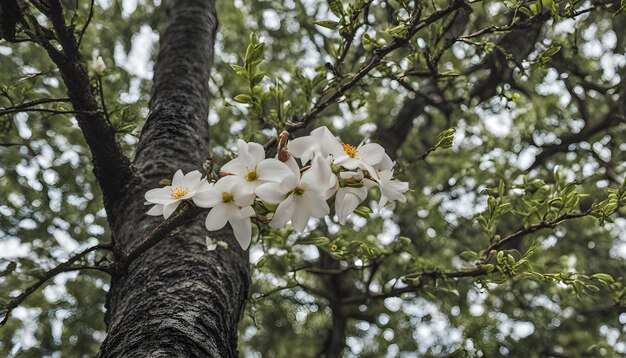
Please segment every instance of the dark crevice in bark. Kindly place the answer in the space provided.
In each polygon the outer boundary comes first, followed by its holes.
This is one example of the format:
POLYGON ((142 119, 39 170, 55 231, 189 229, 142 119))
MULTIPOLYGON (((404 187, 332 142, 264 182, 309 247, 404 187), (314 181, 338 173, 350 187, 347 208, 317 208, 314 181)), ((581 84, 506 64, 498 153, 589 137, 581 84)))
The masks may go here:
MULTIPOLYGON (((228 227, 224 231, 208 233, 204 225, 204 214, 171 232, 168 236, 135 259, 125 270, 112 278, 111 288, 107 298, 107 336, 101 348, 99 357, 237 357, 237 326, 250 283, 247 253, 240 249, 228 227), (208 252, 205 245, 206 235, 228 242, 229 248, 208 252)), ((138 174, 124 193, 126 200, 117 207, 123 219, 114 232, 115 251, 119 253, 132 247, 164 219, 147 216, 143 196, 147 190, 160 186, 159 179, 170 178, 176 170, 181 169, 185 172, 196 169, 200 170, 208 155, 208 83, 213 54, 213 45, 217 23, 213 1, 195 0, 174 0, 169 3, 170 22, 161 39, 155 74, 149 117, 143 129, 134 164, 138 174)))

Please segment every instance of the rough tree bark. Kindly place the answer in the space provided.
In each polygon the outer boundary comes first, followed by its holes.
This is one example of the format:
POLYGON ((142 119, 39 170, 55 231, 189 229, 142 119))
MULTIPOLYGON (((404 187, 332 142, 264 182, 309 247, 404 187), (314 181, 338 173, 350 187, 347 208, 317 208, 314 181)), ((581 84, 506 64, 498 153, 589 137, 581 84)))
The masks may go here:
MULTIPOLYGON (((101 348, 99 357, 236 357, 236 329, 249 284, 247 257, 227 231, 211 234, 229 243, 229 249, 207 252, 205 244, 206 230, 201 216, 174 231, 158 244, 144 253, 122 272, 113 275, 107 302, 107 336, 101 348)), ((116 221, 112 223, 114 250, 118 256, 157 225, 163 219, 146 216, 143 195, 148 189, 158 187, 159 179, 170 178, 178 168, 186 172, 195 169, 202 170, 202 165, 208 157, 208 82, 217 22, 213 1, 199 0, 172 0, 169 9, 169 24, 161 39, 160 50, 155 71, 149 118, 144 126, 134 163, 135 175, 123 191, 122 199, 115 203, 116 221)))

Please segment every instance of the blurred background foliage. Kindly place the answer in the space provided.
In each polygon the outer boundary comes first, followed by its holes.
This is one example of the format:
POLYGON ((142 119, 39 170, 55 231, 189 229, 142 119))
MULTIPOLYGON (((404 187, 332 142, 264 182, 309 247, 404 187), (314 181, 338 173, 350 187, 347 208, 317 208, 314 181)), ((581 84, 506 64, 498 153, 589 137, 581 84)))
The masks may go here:
MULTIPOLYGON (((342 228, 331 219, 311 223, 306 235, 297 236, 289 230, 261 231, 250 251, 253 283, 240 326, 240 353, 247 357, 313 357, 331 350, 330 334, 338 334, 341 354, 350 357, 512 356, 517 357, 613 357, 626 355, 626 316, 623 277, 626 267, 626 212, 623 208, 626 149, 624 4, 619 1, 483 1, 471 1, 471 12, 462 9, 422 29, 402 48, 388 55, 381 64, 318 116, 314 126, 326 125, 350 144, 369 136, 384 145, 399 165, 397 176, 411 184, 406 203, 377 211, 367 220, 356 215, 342 228), (524 233, 492 251, 484 250, 519 230, 524 233), (438 144, 442 131, 448 141, 421 160, 422 155, 438 144), (454 272, 473 272, 466 277, 443 277, 454 272)), ((424 18, 449 5, 449 1, 306 1, 217 1, 219 25, 211 84, 211 148, 217 165, 229 159, 237 137, 265 143, 294 118, 311 110, 316 102, 350 80, 370 53, 404 35, 411 10, 418 4, 424 18), (245 56, 250 43, 258 45, 256 57, 245 56)), ((71 111, 60 76, 42 49, 29 43, 0 43, 0 291, 1 303, 20 293, 47 269, 82 249, 109 240, 106 217, 85 144, 71 111), (47 111, 8 110, 39 99, 59 99, 33 107, 47 111)), ((95 0, 92 18, 80 45, 84 61, 89 64, 101 55, 107 70, 92 73, 93 87, 128 154, 132 155, 147 109, 159 34, 167 22, 167 12, 158 0, 95 0)), ((24 302, 0 330, 0 357, 94 357, 105 334, 104 315, 108 277, 96 271, 60 274, 24 302)), ((63 1, 68 18, 81 28, 90 16, 90 1, 63 1)))

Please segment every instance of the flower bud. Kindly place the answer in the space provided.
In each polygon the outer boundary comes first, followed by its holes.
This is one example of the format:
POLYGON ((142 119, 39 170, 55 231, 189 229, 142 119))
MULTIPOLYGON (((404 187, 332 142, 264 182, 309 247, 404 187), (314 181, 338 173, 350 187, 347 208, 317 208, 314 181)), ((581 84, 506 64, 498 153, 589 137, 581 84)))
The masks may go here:
POLYGON ((99 56, 91 62, 91 70, 97 75, 103 75, 106 69, 106 66, 101 56, 99 56))

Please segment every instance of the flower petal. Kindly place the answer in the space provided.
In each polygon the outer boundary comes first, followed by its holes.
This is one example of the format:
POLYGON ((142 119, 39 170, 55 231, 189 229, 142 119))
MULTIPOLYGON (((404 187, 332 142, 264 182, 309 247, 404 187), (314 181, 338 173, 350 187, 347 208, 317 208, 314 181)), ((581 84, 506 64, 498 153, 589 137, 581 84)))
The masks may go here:
POLYGON ((172 182, 172 186, 175 187, 176 187, 184 185, 184 175, 182 171, 182 170, 179 169, 174 175, 172 182))
MULTIPOLYGON (((308 150, 309 152, 314 143, 314 139, 310 136, 303 137, 297 138, 288 142, 288 147, 290 154, 297 158, 301 158, 308 150)), ((303 161, 304 163, 304 158, 303 161)))
POLYGON ((183 185, 189 188, 197 188, 201 182, 202 178, 202 174, 199 170, 194 170, 185 175, 183 181, 183 185))
POLYGON ((300 168, 297 163, 293 156, 290 156, 288 160, 285 162, 284 163, 291 171, 292 173, 297 179, 299 182, 300 176, 300 168))
POLYGON ((224 227, 228 220, 228 213, 229 205, 220 204, 216 206, 211 210, 207 216, 205 223, 207 230, 212 231, 218 230, 224 227))
POLYGON ((277 183, 265 183, 255 189, 255 193, 260 199, 273 204, 277 204, 284 200, 287 193, 285 192, 284 188, 281 184, 277 183))
POLYGON ((250 245, 251 241, 251 221, 248 217, 244 219, 232 219, 229 221, 233 230, 234 235, 243 250, 247 250, 250 245))
POLYGON ((302 198, 308 212, 311 216, 317 218, 321 218, 329 214, 330 210, 328 204, 324 198, 317 193, 313 192, 305 192, 302 198))
POLYGON ((160 204, 165 205, 170 204, 176 200, 171 197, 171 186, 167 186, 163 188, 152 189, 146 192, 144 196, 146 201, 153 204, 160 204))
POLYGON ((265 159, 265 150, 263 146, 261 144, 253 142, 249 142, 248 145, 248 151, 255 164, 259 163, 265 159))
POLYGON ((380 163, 383 159, 385 152, 384 148, 380 145, 376 143, 368 143, 358 148, 358 155, 362 160, 368 164, 373 165, 380 163))
POLYGON ((291 218, 293 213, 294 203, 294 197, 295 196, 291 195, 280 203, 269 225, 274 228, 283 228, 286 224, 291 218))
POLYGON ((257 175, 258 179, 267 182, 267 181, 278 182, 282 181, 286 176, 291 174, 292 172, 288 166, 282 162, 276 159, 270 158, 262 161, 257 165, 256 170, 257 175))
POLYGON ((252 207, 253 206, 245 206, 240 209, 237 215, 238 218, 248 218, 252 217, 256 215, 256 213, 252 207))
POLYGON ((215 206, 222 202, 222 192, 215 189, 216 188, 211 188, 211 189, 197 193, 193 197, 193 201, 197 206, 206 208, 210 208, 215 206))
POLYGON ((146 213, 149 215, 154 216, 158 216, 163 215, 164 207, 164 205, 156 204, 146 213))
POLYGON ((175 211, 176 210, 180 203, 180 201, 177 201, 175 202, 164 206, 163 211, 163 215, 165 219, 169 218, 175 211))
POLYGON ((220 172, 239 176, 243 176, 247 174, 248 171, 244 162, 239 158, 236 158, 224 164, 220 169, 220 172))
POLYGON ((301 183, 305 184, 316 191, 320 193, 327 191, 330 187, 330 180, 332 173, 330 166, 326 160, 320 155, 315 155, 317 156, 313 159, 311 168, 305 172, 302 176, 301 183))
POLYGON ((311 132, 312 136, 319 138, 320 146, 322 153, 326 158, 329 154, 336 155, 340 154, 345 152, 344 151, 340 141, 336 138, 328 128, 324 126, 317 128, 311 132))
POLYGON ((237 190, 235 190, 234 201, 237 206, 242 207, 249 206, 253 204, 255 198, 254 191, 252 189, 250 193, 240 193, 242 194, 237 193, 237 190))
POLYGON ((310 214, 307 207, 310 203, 304 201, 302 197, 299 199, 295 199, 295 203, 291 220, 293 227, 299 232, 303 232, 310 218, 310 214))
POLYGON ((353 213, 353 212, 357 207, 360 202, 356 195, 348 193, 343 197, 342 203, 338 203, 336 210, 339 222, 344 225, 349 215, 353 213))

